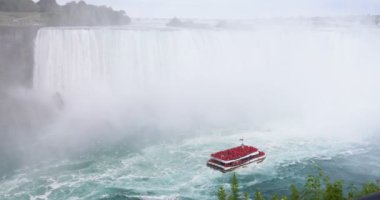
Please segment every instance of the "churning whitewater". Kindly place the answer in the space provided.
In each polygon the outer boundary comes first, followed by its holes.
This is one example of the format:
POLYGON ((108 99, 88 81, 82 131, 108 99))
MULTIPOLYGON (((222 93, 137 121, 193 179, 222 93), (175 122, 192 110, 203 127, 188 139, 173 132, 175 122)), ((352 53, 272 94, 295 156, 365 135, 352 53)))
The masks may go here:
POLYGON ((214 199, 217 187, 229 181, 230 174, 222 174, 207 168, 206 163, 210 153, 239 144, 238 139, 244 137, 247 143, 258 147, 267 153, 267 159, 260 165, 253 165, 236 171, 241 179, 242 190, 252 193, 258 188, 267 194, 285 191, 291 183, 301 184, 304 177, 313 170, 316 163, 334 178, 342 178, 353 183, 359 183, 379 177, 379 148, 371 141, 379 129, 380 109, 378 54, 380 50, 380 30, 370 28, 274 27, 249 30, 155 28, 133 29, 111 28, 43 28, 38 33, 35 46, 35 63, 32 92, 49 102, 52 96, 59 96, 60 108, 56 109, 53 121, 41 129, 37 139, 28 147, 37 149, 31 165, 28 159, 24 167, 0 179, 0 199, 27 199, 102 199, 214 199), (363 167, 363 159, 372 165, 363 167))

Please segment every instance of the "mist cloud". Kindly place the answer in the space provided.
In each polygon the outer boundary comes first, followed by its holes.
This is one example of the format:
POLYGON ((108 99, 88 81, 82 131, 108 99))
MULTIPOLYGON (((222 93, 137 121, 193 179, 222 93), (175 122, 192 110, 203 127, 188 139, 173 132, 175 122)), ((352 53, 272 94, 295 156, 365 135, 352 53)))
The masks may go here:
MULTIPOLYGON (((287 1, 273 0, 262 1, 258 0, 132 0, 128 1, 120 0, 112 0, 108 1, 100 0, 86 0, 86 2, 99 5, 106 5, 111 6, 117 9, 124 9, 132 17, 140 17, 159 18, 161 17, 170 18, 175 16, 183 18, 203 18, 232 19, 267 17, 297 17, 302 16, 306 17, 315 16, 331 16, 380 14, 380 2, 376 0, 291 0, 287 1)), ((59 0, 60 3, 70 2, 68 0, 59 0)))

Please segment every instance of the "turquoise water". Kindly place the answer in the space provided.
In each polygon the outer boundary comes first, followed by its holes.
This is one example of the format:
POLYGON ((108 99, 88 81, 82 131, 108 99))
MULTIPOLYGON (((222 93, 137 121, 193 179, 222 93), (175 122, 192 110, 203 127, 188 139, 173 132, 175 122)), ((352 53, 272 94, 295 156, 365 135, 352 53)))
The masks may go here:
POLYGON ((215 199, 215 192, 218 186, 228 183, 232 173, 223 174, 207 168, 205 164, 211 152, 239 144, 237 138, 242 136, 246 138, 247 143, 257 146, 267 152, 268 158, 261 164, 254 164, 236 171, 241 181, 241 190, 252 193, 258 188, 268 195, 275 192, 286 193, 290 183, 302 184, 306 175, 315 172, 315 164, 319 165, 333 178, 344 178, 347 184, 351 183, 358 184, 371 180, 375 180, 380 177, 380 163, 378 157, 380 150, 366 140, 347 140, 327 138, 287 137, 274 137, 276 133, 261 131, 213 132, 206 136, 197 134, 192 136, 163 137, 143 144, 134 143, 130 137, 108 146, 102 146, 70 156, 64 159, 51 159, 40 163, 24 167, 3 177, 0 183, 0 199, 18 200, 23 199, 39 200, 44 199, 143 199, 215 199))

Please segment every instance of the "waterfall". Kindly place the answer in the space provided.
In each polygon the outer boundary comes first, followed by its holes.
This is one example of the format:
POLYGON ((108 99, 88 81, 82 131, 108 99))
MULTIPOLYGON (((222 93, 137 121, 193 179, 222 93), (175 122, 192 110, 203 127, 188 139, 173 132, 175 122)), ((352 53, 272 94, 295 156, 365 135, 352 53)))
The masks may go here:
POLYGON ((378 53, 380 49, 379 29, 348 29, 296 28, 289 28, 246 30, 163 29, 83 28, 43 28, 38 33, 35 49, 34 88, 38 91, 58 92, 63 93, 73 91, 89 91, 103 87, 113 95, 126 92, 125 99, 133 99, 137 102, 144 100, 145 104, 157 109, 159 113, 181 110, 181 114, 176 113, 172 118, 185 118, 191 111, 193 118, 204 117, 214 119, 224 115, 225 121, 232 121, 237 116, 259 121, 258 118, 287 118, 294 115, 303 119, 312 116, 311 125, 317 120, 322 124, 331 123, 335 126, 342 126, 346 123, 359 122, 355 113, 372 116, 377 114, 380 109, 377 105, 379 98, 376 92, 378 88, 378 53), (148 93, 137 98, 129 92, 131 90, 148 93), (342 119, 340 123, 335 119, 342 119))
POLYGON ((116 29, 80 29, 44 28, 39 31, 36 42, 35 53, 34 85, 36 89, 59 91, 71 90, 86 87, 91 88, 93 84, 105 84, 114 87, 122 85, 126 87, 165 83, 186 82, 190 84, 218 82, 222 80, 230 83, 243 82, 251 85, 256 83, 275 84, 294 83, 313 84, 312 79, 319 79, 318 84, 323 84, 337 78, 350 79, 357 75, 355 71, 362 67, 364 62, 367 68, 374 67, 375 63, 368 63, 374 59, 379 49, 379 40, 374 36, 379 32, 369 33, 358 32, 354 33, 342 30, 284 30, 280 31, 268 30, 244 31, 231 30, 138 30, 116 29), (374 44, 362 44, 369 36, 374 44))

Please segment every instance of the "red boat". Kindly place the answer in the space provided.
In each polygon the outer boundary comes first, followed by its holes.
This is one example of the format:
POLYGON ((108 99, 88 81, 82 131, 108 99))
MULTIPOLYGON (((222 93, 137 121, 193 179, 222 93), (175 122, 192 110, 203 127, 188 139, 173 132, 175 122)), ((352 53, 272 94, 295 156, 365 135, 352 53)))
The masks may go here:
POLYGON ((252 163, 259 163, 263 161, 266 157, 266 154, 262 151, 260 151, 256 148, 252 146, 249 146, 242 144, 239 146, 232 148, 224 150, 211 154, 211 158, 207 161, 207 166, 220 171, 224 173, 249 164, 252 163))

